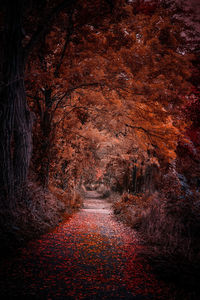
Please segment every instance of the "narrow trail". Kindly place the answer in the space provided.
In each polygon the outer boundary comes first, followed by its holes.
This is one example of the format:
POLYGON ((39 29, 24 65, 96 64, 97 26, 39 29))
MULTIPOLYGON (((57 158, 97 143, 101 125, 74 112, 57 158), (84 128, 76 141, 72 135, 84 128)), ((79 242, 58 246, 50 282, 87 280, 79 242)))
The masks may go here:
POLYGON ((84 207, 69 220, 61 225, 52 232, 44 235, 38 240, 29 243, 26 248, 22 249, 18 257, 3 262, 0 266, 0 299, 14 299, 18 296, 22 299, 132 299, 170 299, 163 296, 166 290, 163 284, 157 281, 146 264, 136 256, 137 250, 141 247, 135 234, 132 230, 117 222, 112 215, 110 204, 104 200, 99 198, 99 194, 93 191, 88 192, 84 203, 84 207))

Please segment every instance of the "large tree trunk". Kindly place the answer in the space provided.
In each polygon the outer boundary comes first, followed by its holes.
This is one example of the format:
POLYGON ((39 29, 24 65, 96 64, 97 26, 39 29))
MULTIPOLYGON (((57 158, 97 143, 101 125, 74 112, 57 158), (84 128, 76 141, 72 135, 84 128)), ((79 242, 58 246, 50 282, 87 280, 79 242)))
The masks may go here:
POLYGON ((22 30, 22 0, 8 0, 6 4, 7 8, 5 20, 4 36, 3 67, 3 88, 2 86, 0 101, 1 101, 0 112, 0 184, 1 196, 6 204, 10 203, 12 206, 14 203, 14 193, 19 191, 26 181, 30 158, 31 156, 31 122, 30 113, 27 107, 24 85, 24 65, 22 41, 23 37, 22 30))
POLYGON ((19 86, 16 92, 15 98, 16 100, 15 110, 14 127, 14 170, 15 186, 20 190, 26 182, 30 160, 31 159, 32 147, 32 115, 27 106, 25 92, 24 83, 22 78, 19 83, 19 86))

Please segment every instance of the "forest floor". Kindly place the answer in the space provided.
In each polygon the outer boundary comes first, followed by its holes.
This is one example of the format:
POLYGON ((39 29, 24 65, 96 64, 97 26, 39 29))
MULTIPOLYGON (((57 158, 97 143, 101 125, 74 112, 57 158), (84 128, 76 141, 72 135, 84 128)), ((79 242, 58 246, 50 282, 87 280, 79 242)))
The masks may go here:
POLYGON ((98 193, 93 191, 88 191, 85 199, 83 208, 69 219, 61 224, 53 231, 44 235, 39 239, 28 243, 26 247, 21 249, 17 255, 11 259, 7 258, 0 263, 0 299, 14 299, 18 296, 22 299, 139 299, 174 299, 169 297, 168 289, 163 282, 157 280, 153 274, 148 264, 137 255, 138 251, 143 247, 140 243, 134 231, 115 220, 111 210, 111 204, 104 199, 101 199, 98 193))

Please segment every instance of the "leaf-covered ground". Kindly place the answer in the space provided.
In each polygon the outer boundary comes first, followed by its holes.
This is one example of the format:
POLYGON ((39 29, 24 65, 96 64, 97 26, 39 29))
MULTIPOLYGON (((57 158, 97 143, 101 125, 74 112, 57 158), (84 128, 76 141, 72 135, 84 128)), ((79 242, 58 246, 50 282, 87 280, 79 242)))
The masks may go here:
POLYGON ((86 208, 77 213, 69 220, 65 223, 61 224, 56 230, 41 237, 41 239, 30 243, 25 249, 21 249, 20 254, 16 257, 2 262, 0 266, 0 291, 1 299, 13 299, 17 296, 32 299, 141 299, 167 299, 167 290, 162 282, 158 282, 145 262, 138 258, 136 254, 138 249, 142 247, 138 242, 136 235, 132 230, 117 222, 113 217, 107 203, 104 207, 104 200, 94 199, 92 202, 91 197, 85 205, 86 208))

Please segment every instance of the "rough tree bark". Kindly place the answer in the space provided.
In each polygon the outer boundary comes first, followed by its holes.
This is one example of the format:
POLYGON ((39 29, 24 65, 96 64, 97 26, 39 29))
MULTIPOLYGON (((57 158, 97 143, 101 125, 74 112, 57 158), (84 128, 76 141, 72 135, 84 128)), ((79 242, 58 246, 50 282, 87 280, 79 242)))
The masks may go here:
POLYGON ((17 0, 15 1, 9 0, 6 3, 6 7, 4 33, 3 69, 2 82, 3 82, 0 96, 0 183, 1 197, 5 205, 14 205, 14 196, 15 192, 19 191, 24 184, 26 180, 31 154, 31 114, 27 107, 24 83, 24 56, 22 44, 23 35, 22 24, 22 20, 23 0, 17 0))
POLYGON ((3 44, 1 72, 2 74, 1 78, 0 101, 0 197, 1 203, 14 205, 16 199, 15 194, 17 192, 21 194, 22 188, 26 182, 32 150, 32 123, 33 117, 27 106, 24 82, 24 75, 25 61, 32 50, 45 35, 48 31, 49 25, 62 9, 68 8, 70 10, 74 3, 72 0, 59 2, 51 11, 49 15, 44 16, 45 21, 38 25, 29 43, 23 49, 23 37, 24 37, 22 21, 23 17, 23 10, 31 5, 32 1, 18 0, 8 0, 3 2, 4 13, 3 44))

